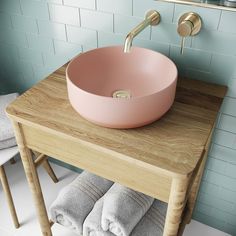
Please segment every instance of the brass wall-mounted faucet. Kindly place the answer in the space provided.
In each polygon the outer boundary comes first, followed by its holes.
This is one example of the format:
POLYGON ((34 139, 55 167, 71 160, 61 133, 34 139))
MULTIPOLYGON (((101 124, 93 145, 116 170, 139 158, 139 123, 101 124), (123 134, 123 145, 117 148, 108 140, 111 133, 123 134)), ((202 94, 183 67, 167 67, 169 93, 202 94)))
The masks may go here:
POLYGON ((184 14, 179 18, 177 31, 180 36, 182 37, 181 42, 181 54, 183 54, 185 38, 189 36, 193 36, 199 33, 201 26, 202 25, 200 16, 196 13, 192 12, 189 12, 184 14))
POLYGON ((158 25, 160 21, 160 15, 157 11, 153 10, 151 10, 147 12, 144 20, 138 25, 133 29, 131 31, 126 37, 124 47, 124 53, 129 53, 131 49, 133 38, 137 35, 148 26, 151 25, 151 26, 158 25))

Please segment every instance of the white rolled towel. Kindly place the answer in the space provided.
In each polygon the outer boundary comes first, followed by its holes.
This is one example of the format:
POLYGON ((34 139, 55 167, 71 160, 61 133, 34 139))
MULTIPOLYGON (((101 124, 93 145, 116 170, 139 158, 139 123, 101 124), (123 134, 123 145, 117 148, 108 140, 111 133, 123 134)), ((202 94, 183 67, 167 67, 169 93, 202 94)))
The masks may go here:
POLYGON ((5 110, 8 105, 17 98, 18 94, 19 93, 11 93, 13 94, 4 95, 0 95, 0 141, 6 140, 11 138, 14 137, 14 133, 10 119, 7 116, 5 110))
POLYGON ((81 235, 83 230, 83 223, 85 219, 92 209, 97 200, 101 198, 112 185, 114 183, 101 177, 95 175, 86 171, 84 171, 70 184, 61 190, 57 198, 52 204, 50 208, 51 218, 54 222, 56 222, 73 230, 77 233, 81 235))
POLYGON ((167 210, 167 204, 156 199, 150 208, 144 216, 136 226, 130 235, 131 236, 162 236, 164 227, 166 214, 167 210))
POLYGON ((12 147, 17 145, 16 142, 16 141, 15 137, 1 141, 0 142, 0 150, 3 149, 12 147))
POLYGON ((105 231, 109 231, 117 236, 129 236, 131 232, 148 210, 152 204, 154 200, 153 198, 142 193, 132 190, 117 183, 115 183, 105 195, 104 198, 101 223, 102 229, 105 231))
POLYGON ((103 208, 104 196, 97 201, 92 210, 87 217, 84 222, 83 227, 83 236, 113 236, 115 235, 108 231, 103 231, 102 227, 101 226, 102 210, 103 208))

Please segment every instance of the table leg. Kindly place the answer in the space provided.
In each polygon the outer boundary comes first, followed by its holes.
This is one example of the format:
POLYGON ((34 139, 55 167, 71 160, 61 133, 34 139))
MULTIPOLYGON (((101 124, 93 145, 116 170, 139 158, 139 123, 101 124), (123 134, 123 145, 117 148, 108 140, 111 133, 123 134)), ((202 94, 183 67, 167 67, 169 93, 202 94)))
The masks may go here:
POLYGON ((199 169, 196 177, 190 192, 189 197, 187 203, 187 210, 186 214, 187 214, 186 218, 186 222, 187 224, 190 223, 192 216, 195 205, 196 200, 198 195, 198 191, 200 186, 201 181, 204 170, 204 169, 208 154, 208 152, 205 152, 201 165, 199 169))
POLYGON ((31 151, 27 148, 24 137, 24 134, 20 125, 20 124, 14 121, 13 124, 16 138, 20 153, 24 168, 25 172, 31 191, 33 195, 37 213, 42 233, 43 236, 52 236, 52 234, 50 224, 47 213, 44 201, 38 176, 35 166, 31 151))
POLYGON ((3 166, 0 166, 0 178, 4 192, 6 196, 8 204, 13 221, 16 228, 19 228, 20 225, 17 216, 16 211, 13 200, 9 186, 6 174, 3 166))
POLYGON ((185 179, 173 179, 172 182, 170 194, 169 199, 167 212, 163 236, 177 236, 178 234, 179 226, 181 222, 182 218, 182 214, 186 204, 186 196, 188 185, 189 179, 187 178, 185 179))

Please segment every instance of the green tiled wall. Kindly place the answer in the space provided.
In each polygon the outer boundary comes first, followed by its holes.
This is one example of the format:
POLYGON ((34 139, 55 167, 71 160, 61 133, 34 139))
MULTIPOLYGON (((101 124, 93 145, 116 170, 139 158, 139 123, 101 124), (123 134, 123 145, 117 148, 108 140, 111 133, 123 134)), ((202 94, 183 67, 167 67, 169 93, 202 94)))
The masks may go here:
POLYGON ((158 51, 170 57, 177 64, 180 74, 195 79, 204 80, 210 82, 228 85, 229 89, 219 116, 210 152, 194 214, 195 219, 236 236, 236 26, 236 12, 232 12, 220 10, 149 0, 6 0, 0 0, 0 7, 0 94, 16 91, 23 92, 76 55, 80 52, 103 46, 123 44, 126 33, 141 20, 148 9, 157 9, 161 15, 161 22, 157 27, 148 28, 135 39, 134 45, 145 47, 158 51), (187 39, 184 55, 180 55, 180 39, 176 31, 178 18, 184 13, 190 11, 195 11, 202 17, 203 26, 199 35, 187 39))

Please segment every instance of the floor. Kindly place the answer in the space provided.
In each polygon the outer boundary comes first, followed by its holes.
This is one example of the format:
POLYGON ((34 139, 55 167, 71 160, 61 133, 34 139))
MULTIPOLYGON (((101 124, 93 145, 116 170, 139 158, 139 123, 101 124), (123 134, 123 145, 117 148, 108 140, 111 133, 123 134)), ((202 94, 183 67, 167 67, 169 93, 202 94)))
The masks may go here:
MULTIPOLYGON (((14 165, 6 164, 5 167, 11 188, 15 204, 21 226, 19 229, 15 229, 12 224, 10 216, 4 195, 0 185, 0 236, 24 236, 28 235, 35 236, 41 236, 39 226, 36 217, 32 199, 26 180, 21 162, 19 161, 14 165)), ((59 191, 62 187, 70 182, 76 177, 77 173, 68 170, 57 165, 52 165, 60 181, 56 184, 54 184, 44 170, 41 168, 38 169, 40 177, 43 192, 45 193, 45 200, 47 208, 55 198, 59 191)), ((192 220, 191 224, 187 226, 183 236, 225 236, 229 235, 195 221, 192 220)), ((52 227, 53 235, 60 236, 79 236, 57 224, 52 227)))

